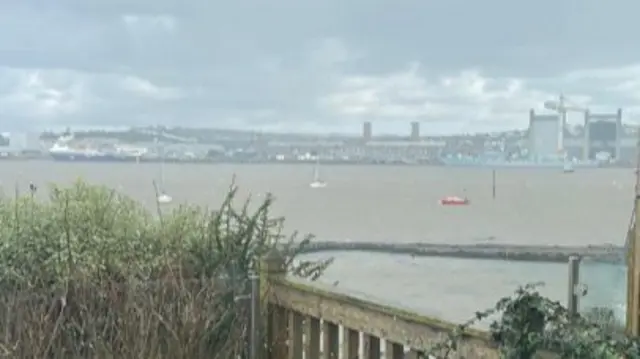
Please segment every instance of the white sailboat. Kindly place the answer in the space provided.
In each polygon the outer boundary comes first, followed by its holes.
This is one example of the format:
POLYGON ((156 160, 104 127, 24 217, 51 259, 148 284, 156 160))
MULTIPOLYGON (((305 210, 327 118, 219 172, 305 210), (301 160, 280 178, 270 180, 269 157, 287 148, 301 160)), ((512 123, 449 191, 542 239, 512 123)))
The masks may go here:
POLYGON ((565 161, 563 167, 563 172, 566 173, 572 173, 574 172, 574 168, 572 162, 568 161, 565 161))
POLYGON ((327 183, 321 179, 319 165, 320 167, 319 159, 319 155, 316 159, 316 161, 314 169, 313 181, 310 183, 310 187, 313 188, 323 188, 327 186, 327 183))
POLYGON ((166 192, 165 187, 165 157, 164 146, 161 152, 160 171, 160 182, 157 189, 158 193, 157 202, 160 204, 168 204, 172 202, 172 197, 166 192))
POLYGON ((563 172, 566 173, 572 173, 574 172, 574 168, 573 163, 565 154, 564 158, 563 167, 563 172))

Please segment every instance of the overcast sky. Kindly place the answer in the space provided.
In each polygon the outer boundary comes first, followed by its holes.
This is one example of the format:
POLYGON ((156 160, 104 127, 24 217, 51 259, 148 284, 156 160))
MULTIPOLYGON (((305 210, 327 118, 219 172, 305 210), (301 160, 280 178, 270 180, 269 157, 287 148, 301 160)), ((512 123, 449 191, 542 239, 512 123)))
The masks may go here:
POLYGON ((491 0, 321 0, 224 1, 212 0, 47 0, 0 1, 0 126, 3 130, 56 128, 62 126, 126 126, 154 124, 314 132, 358 132, 364 119, 374 122, 374 131, 407 133, 410 121, 421 121, 424 132, 488 131, 526 126, 528 110, 563 91, 577 105, 587 105, 600 112, 625 107, 627 121, 640 121, 640 25, 637 20, 640 2, 629 0, 549 0, 529 1, 491 0))

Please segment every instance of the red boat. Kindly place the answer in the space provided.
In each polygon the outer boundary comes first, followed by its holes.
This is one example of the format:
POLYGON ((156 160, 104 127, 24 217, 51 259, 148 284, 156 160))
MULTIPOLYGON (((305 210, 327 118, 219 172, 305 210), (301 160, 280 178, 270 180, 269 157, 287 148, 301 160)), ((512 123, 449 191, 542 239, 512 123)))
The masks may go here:
POLYGON ((439 201, 440 205, 470 205, 470 201, 466 198, 467 197, 463 198, 455 196, 448 196, 443 198, 439 201))

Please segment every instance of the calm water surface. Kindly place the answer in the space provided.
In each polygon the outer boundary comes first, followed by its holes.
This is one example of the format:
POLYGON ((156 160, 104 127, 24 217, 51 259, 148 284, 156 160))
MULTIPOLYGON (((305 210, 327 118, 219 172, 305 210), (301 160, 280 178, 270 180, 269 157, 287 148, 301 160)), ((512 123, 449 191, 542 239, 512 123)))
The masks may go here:
MULTIPOLYGON (((320 253, 309 257, 314 258, 335 257, 335 262, 325 273, 321 280, 351 294, 368 298, 443 318, 460 322, 471 319, 476 311, 492 308, 500 298, 510 295, 520 286, 529 283, 543 283, 539 290, 545 296, 566 304, 568 293, 568 266, 560 264, 531 263, 488 260, 474 260, 439 258, 413 258, 409 256, 376 254, 344 253, 320 253)), ((624 318, 626 267, 585 261, 581 267, 582 282, 588 286, 588 294, 580 300, 581 309, 597 306, 613 308, 620 319, 624 318)))
MULTIPOLYGON (((234 174, 242 198, 251 195, 258 202, 267 191, 277 196, 273 214, 287 216, 287 229, 310 233, 327 240, 414 241, 460 243, 494 242, 538 244, 623 244, 631 212, 634 174, 631 169, 577 170, 573 175, 551 170, 506 170, 497 172, 497 199, 492 199, 491 170, 411 167, 322 166, 322 175, 329 184, 327 188, 312 190, 308 187, 313 171, 312 165, 180 165, 166 164, 165 169, 165 186, 177 205, 184 202, 215 206, 222 200, 234 174), (473 201, 469 207, 443 208, 437 204, 439 197, 465 194, 473 201)), ((409 257, 342 253, 327 275, 327 280, 340 280, 341 285, 452 319, 464 319, 475 310, 490 305, 499 297, 513 291, 518 284, 544 280, 549 296, 565 301, 567 268, 561 265, 464 260, 440 258, 413 259, 409 257)), ((6 162, 0 162, 0 179, 5 191, 12 193, 16 184, 25 191, 30 180, 44 188, 49 182, 70 183, 79 178, 117 188, 153 208, 155 199, 152 182, 160 178, 160 166, 156 164, 72 164, 48 162, 6 162)), ((583 304, 619 306, 624 300, 624 269, 612 266, 584 264, 582 276, 592 289, 583 304)))

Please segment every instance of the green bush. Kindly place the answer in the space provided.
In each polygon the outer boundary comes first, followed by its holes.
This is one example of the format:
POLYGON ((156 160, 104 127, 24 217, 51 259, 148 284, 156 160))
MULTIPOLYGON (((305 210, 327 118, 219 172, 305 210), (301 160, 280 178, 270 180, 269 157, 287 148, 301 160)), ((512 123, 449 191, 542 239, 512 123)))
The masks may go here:
POLYGON ((294 274, 315 279, 330 262, 300 262, 294 265, 295 254, 311 242, 311 237, 285 237, 282 233, 283 219, 271 217, 269 210, 273 199, 269 196, 254 210, 249 211, 249 203, 235 203, 236 188, 232 186, 226 199, 216 210, 195 206, 181 206, 159 216, 128 197, 113 190, 80 181, 69 187, 51 186, 49 200, 40 201, 30 194, 0 199, 0 356, 13 357, 88 358, 207 358, 224 357, 240 350, 246 306, 235 303, 234 297, 245 290, 250 272, 256 269, 258 259, 276 245, 286 247, 288 269, 294 274))
POLYGON ((463 340, 466 329, 478 322, 497 315, 497 319, 492 321, 489 330, 493 343, 498 347, 500 358, 509 359, 556 358, 579 359, 640 358, 640 339, 626 336, 620 322, 616 321, 613 311, 606 308, 593 308, 580 315, 571 316, 567 309, 558 302, 542 296, 536 289, 541 284, 530 284, 520 288, 511 296, 500 299, 493 308, 477 313, 473 319, 462 325, 449 335, 445 341, 434 347, 434 354, 446 353, 437 358, 449 358, 450 353, 454 353, 459 343, 463 340), (543 353, 548 355, 535 356, 543 353))
POLYGON ((614 310, 610 308, 604 307, 592 307, 584 311, 582 315, 585 320, 598 326, 600 329, 614 333, 624 333, 625 329, 624 323, 623 323, 616 318, 614 310))

